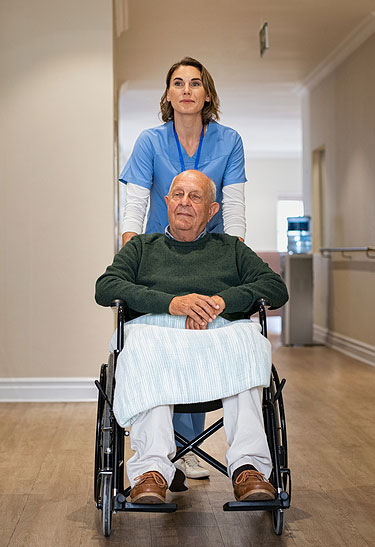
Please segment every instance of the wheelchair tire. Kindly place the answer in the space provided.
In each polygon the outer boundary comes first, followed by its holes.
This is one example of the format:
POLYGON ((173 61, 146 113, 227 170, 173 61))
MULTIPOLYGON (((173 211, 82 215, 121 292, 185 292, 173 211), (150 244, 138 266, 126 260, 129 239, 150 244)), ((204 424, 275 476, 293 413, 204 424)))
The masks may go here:
POLYGON ((276 509, 272 511, 272 513, 273 529, 276 535, 281 535, 283 531, 284 525, 284 513, 283 509, 276 509))
MULTIPOLYGON (((102 450, 102 424, 104 405, 104 399, 99 390, 98 393, 97 411, 96 430, 95 452, 94 475, 94 498, 98 508, 100 508, 98 504, 100 497, 101 481, 101 477, 99 473, 103 465, 102 450)), ((106 377, 107 365, 103 364, 101 367, 100 376, 100 383, 105 393, 106 387, 106 377)))
MULTIPOLYGON (((279 459, 279 463, 281 468, 288 468, 288 456, 287 437, 285 415, 282 392, 281 392, 277 401, 275 401, 275 423, 277 435, 277 447, 279 459)), ((270 387, 271 388, 272 396, 274 396, 280 386, 280 382, 276 368, 272 365, 272 379, 270 387)))
POLYGON ((111 532, 112 518, 112 509, 113 505, 112 500, 112 475, 103 475, 101 483, 102 489, 102 493, 101 497, 102 501, 102 527, 103 535, 106 537, 110 536, 111 532))

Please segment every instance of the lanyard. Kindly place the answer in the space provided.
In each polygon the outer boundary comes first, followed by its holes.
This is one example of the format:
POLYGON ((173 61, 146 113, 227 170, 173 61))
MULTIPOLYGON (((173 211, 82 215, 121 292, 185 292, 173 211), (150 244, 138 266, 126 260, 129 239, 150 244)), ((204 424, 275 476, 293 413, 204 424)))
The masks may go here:
MULTIPOLYGON (((178 150, 181 168, 181 172, 185 171, 185 165, 182 152, 181 147, 177 133, 174 124, 173 125, 173 129, 176 142, 178 150)), ((203 140, 204 134, 204 126, 202 126, 202 130, 198 147, 195 162, 194 169, 197 170, 198 168, 200 157, 203 140)))

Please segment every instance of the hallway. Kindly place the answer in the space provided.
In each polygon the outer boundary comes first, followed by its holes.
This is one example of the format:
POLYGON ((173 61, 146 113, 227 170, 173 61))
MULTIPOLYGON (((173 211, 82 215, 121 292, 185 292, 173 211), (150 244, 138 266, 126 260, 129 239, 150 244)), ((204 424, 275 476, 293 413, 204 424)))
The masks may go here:
MULTIPOLYGON (((292 472, 292 507, 285 513, 286 526, 282 537, 273 535, 270 516, 264 513, 223 513, 222 504, 233 499, 229 480, 212 470, 211 481, 190 481, 189 492, 172 496, 180 506, 176 514, 118 514, 113 516, 113 530, 110 540, 102 537, 99 517, 92 496, 92 475, 94 451, 95 404, 4 404, 0 406, 0 427, 1 449, 0 478, 1 484, 0 505, 1 547, 85 547, 109 545, 138 547, 197 546, 260 546, 367 547, 375 544, 374 512, 375 508, 375 409, 374 405, 375 369, 325 347, 292 348, 278 347, 278 338, 274 339, 274 361, 280 374, 288 379, 284 392, 287 420, 290 464, 292 472)), ((219 433, 205 445, 216 456, 222 460, 225 444, 223 433, 219 433)), ((217 412, 208 417, 214 421, 217 412)))

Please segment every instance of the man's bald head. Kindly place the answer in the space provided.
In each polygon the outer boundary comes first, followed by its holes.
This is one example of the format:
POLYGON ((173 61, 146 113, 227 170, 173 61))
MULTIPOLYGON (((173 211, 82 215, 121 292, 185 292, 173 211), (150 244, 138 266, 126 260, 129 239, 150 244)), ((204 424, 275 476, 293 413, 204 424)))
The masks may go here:
POLYGON ((212 179, 200 171, 196 170, 186 170, 175 176, 171 184, 169 191, 168 196, 170 196, 175 182, 179 182, 182 179, 188 180, 189 179, 193 179, 200 182, 207 187, 207 196, 210 203, 215 202, 216 198, 216 188, 215 184, 212 179))

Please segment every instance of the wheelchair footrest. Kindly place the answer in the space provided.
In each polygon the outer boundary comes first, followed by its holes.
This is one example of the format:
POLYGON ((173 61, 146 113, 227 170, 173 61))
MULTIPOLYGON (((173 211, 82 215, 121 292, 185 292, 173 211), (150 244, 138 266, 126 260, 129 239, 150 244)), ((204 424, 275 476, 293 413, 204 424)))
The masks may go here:
POLYGON ((124 502, 121 506, 116 509, 120 511, 145 512, 154 512, 167 513, 174 512, 178 509, 178 505, 173 503, 149 504, 140 504, 128 502, 124 502))
POLYGON ((290 507, 290 501, 289 496, 287 492, 283 491, 278 495, 276 499, 272 500, 262 500, 250 501, 236 502, 228 502, 224 504, 223 509, 225 511, 254 511, 267 510, 271 511, 277 509, 286 509, 290 507))

